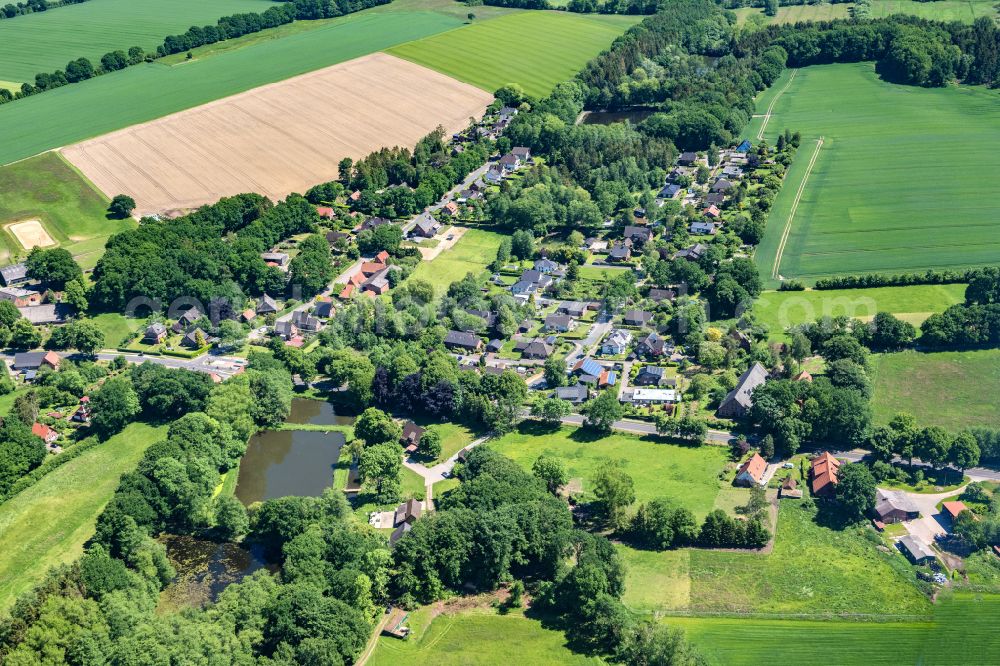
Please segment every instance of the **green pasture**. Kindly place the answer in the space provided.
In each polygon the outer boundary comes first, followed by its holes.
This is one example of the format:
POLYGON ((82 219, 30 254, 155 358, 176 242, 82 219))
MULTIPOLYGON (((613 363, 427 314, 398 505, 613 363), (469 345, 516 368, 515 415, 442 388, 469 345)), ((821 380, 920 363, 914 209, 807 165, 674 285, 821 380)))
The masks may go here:
POLYGON ((85 268, 94 266, 108 236, 133 226, 134 221, 107 219, 108 200, 80 174, 56 153, 48 152, 30 159, 0 167, 0 223, 3 227, 0 248, 0 263, 7 263, 24 257, 28 252, 6 228, 7 224, 32 219, 39 220, 54 240, 61 246, 73 253, 85 268))
POLYGON ((604 459, 623 460, 628 474, 634 479, 636 498, 639 503, 658 498, 664 498, 689 509, 701 520, 711 509, 720 488, 718 475, 727 462, 727 448, 711 446, 683 446, 662 441, 654 437, 639 437, 615 432, 605 437, 595 438, 586 429, 568 428, 549 430, 527 421, 519 430, 491 441, 488 445, 530 470, 533 463, 542 454, 552 455, 564 462, 569 478, 582 480, 584 496, 591 491, 590 483, 594 473, 604 459))
POLYGON ((762 293, 754 304, 753 311, 756 321, 767 326, 772 340, 786 339, 785 330, 790 327, 815 321, 822 317, 846 316, 867 321, 880 312, 888 312, 917 326, 932 314, 942 312, 952 305, 964 302, 965 284, 950 284, 946 285, 923 285, 861 289, 790 291, 770 291, 762 293))
POLYGON ((116 348, 129 336, 133 335, 145 324, 145 320, 131 319, 117 313, 103 313, 89 320, 96 325, 105 334, 105 348, 116 348))
POLYGON ((921 426, 938 425, 954 431, 971 426, 1000 427, 1000 412, 997 408, 997 396, 1000 392, 1000 349, 929 353, 910 351, 874 356, 872 362, 875 388, 872 405, 876 423, 886 423, 898 412, 910 412, 921 426))
POLYGON ((362 12, 331 21, 319 28, 221 53, 217 56, 171 66, 156 62, 141 65, 0 106, 0 163, 5 163, 149 120, 364 55, 401 43, 460 26, 460 19, 433 11, 362 12))
POLYGON ((529 95, 544 96, 558 83, 568 79, 641 17, 614 17, 610 20, 561 12, 535 12, 513 14, 391 48, 389 53, 428 67, 491 92, 506 84, 513 83, 520 84, 529 95))
POLYGON ((437 294, 443 294, 450 284, 463 278, 467 273, 480 274, 496 257, 496 252, 504 236, 494 232, 477 229, 470 229, 449 249, 444 251, 432 260, 420 262, 410 277, 426 281, 433 285, 437 294))
POLYGON ((472 609, 438 614, 434 606, 421 608, 411 613, 407 621, 412 634, 405 640, 382 636, 377 639, 377 646, 367 663, 371 666, 395 666, 399 664, 437 666, 476 664, 482 666, 508 666, 512 664, 529 664, 543 666, 569 666, 604 663, 599 659, 574 653, 567 648, 565 635, 561 631, 544 628, 540 621, 527 618, 518 610, 502 616, 491 609, 472 609))
MULTIPOLYGON (((1000 262, 1000 200, 984 194, 983 185, 996 179, 1000 172, 993 148, 1000 139, 1000 93, 979 87, 922 88, 890 84, 878 80, 872 63, 815 66, 799 69, 787 92, 778 97, 764 135, 771 141, 785 128, 801 131, 804 140, 770 216, 765 237, 755 253, 765 279, 773 274, 810 281, 823 276, 848 273, 917 272, 929 269, 954 269, 1000 262), (819 137, 824 141, 810 172, 809 167, 819 137), (808 173, 798 206, 794 202, 808 173)), ((747 133, 755 137, 763 119, 755 118, 747 133)), ((757 112, 763 115, 770 100, 760 99, 757 112)))
POLYGON ((119 49, 126 51, 132 46, 140 46, 146 51, 154 51, 167 35, 182 33, 193 25, 213 24, 221 16, 248 12, 259 13, 275 5, 268 0, 109 0, 90 0, 82 4, 60 7, 58 11, 39 12, 17 17, 18 21, 0 21, 0 79, 33 83, 35 74, 65 69, 67 61, 86 56, 96 67, 104 53, 119 49))
POLYGON ((72 561, 82 553, 83 543, 92 536, 96 518, 117 487, 121 475, 135 467, 146 448, 165 434, 165 428, 134 423, 108 441, 49 473, 31 487, 0 505, 0 591, 0 609, 7 609, 20 594, 31 588, 52 566, 72 561))
MULTIPOLYGON (((873 0, 870 15, 873 19, 899 14, 911 15, 930 20, 971 22, 981 16, 997 16, 996 4, 994 0, 938 0, 934 2, 921 2, 913 0, 873 0)), ((847 3, 835 4, 822 3, 795 5, 780 7, 775 17, 765 16, 761 8, 742 8, 735 10, 739 23, 782 24, 809 21, 823 21, 848 18, 851 5, 847 3)))

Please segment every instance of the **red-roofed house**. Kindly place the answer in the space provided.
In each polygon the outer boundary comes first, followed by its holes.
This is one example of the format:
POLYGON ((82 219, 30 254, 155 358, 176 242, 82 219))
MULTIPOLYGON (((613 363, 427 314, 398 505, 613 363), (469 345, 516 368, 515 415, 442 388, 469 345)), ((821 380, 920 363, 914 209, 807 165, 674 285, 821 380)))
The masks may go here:
POLYGON ((388 261, 390 254, 385 250, 378 253, 375 257, 376 261, 380 262, 380 263, 384 264, 388 261))
POLYGON ((386 269, 386 264, 379 262, 365 262, 361 264, 360 272, 367 277, 386 269))
POLYGON ((721 211, 716 205, 711 205, 703 210, 703 215, 710 218, 717 218, 721 215, 721 211))
POLYGON ((947 501, 942 503, 942 511, 948 515, 949 515, 952 520, 956 519, 963 511, 969 510, 967 506, 961 501, 947 501))
POLYGON ((349 197, 350 200, 355 202, 359 200, 361 196, 361 191, 357 190, 353 192, 352 193, 349 197))
POLYGON ((318 216, 328 219, 332 219, 335 215, 334 209, 330 207, 320 206, 316 208, 318 216))
POLYGON ((449 201, 442 207, 444 211, 448 213, 449 215, 454 216, 459 213, 459 208, 457 204, 453 201, 449 201))
POLYGON ((840 466, 840 462, 828 452, 822 452, 816 457, 812 459, 810 472, 811 486, 813 495, 828 495, 833 493, 838 482, 837 473, 840 466))
POLYGON ((32 434, 42 439, 47 444, 51 443, 59 438, 59 434, 47 425, 41 423, 35 422, 32 427, 32 434))
POLYGON ((756 451, 753 456, 742 465, 737 473, 734 483, 743 486, 762 485, 765 472, 767 468, 767 463, 756 451))

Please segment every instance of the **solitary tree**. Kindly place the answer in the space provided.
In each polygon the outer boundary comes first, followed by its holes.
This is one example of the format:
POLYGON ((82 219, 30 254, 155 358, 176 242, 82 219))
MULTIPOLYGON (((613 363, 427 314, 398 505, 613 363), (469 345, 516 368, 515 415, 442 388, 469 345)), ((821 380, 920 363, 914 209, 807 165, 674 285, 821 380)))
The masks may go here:
POLYGON ((533 474, 544 482, 549 492, 555 495, 560 488, 568 482, 568 475, 562 462, 558 459, 554 457, 546 455, 542 455, 533 462, 532 470, 533 474))
POLYGON ((136 207, 136 201, 131 197, 124 194, 119 194, 114 197, 111 202, 108 210, 112 217, 119 219, 124 219, 130 216, 136 207))
POLYGON ((593 491, 601 511, 613 528, 622 529, 626 524, 626 510, 635 500, 634 482, 631 476, 625 472, 624 467, 621 461, 606 460, 598 469, 592 480, 593 491))
POLYGON ((614 391, 605 391, 597 397, 585 404, 581 411, 585 417, 585 425, 603 433, 609 433, 613 426, 614 422, 622 418, 623 410, 614 391))

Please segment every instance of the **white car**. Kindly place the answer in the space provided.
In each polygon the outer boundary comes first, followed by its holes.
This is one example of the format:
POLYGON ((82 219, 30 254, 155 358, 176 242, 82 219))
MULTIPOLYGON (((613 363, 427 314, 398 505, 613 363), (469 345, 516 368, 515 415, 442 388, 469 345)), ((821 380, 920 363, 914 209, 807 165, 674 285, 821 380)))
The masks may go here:
POLYGON ((782 468, 785 469, 793 469, 794 467, 793 463, 790 462, 786 462, 782 464, 782 468))

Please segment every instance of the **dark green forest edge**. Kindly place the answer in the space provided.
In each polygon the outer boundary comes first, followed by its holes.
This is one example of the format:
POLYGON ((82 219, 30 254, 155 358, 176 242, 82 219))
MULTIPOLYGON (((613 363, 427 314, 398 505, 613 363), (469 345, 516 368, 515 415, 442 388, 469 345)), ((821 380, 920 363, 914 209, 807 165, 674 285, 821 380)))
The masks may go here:
MULTIPOLYGON (((459 156, 450 155, 439 132, 413 150, 387 149, 341 166, 341 178, 275 204, 254 194, 233 197, 169 223, 150 220, 109 240, 89 293, 78 283, 79 296, 96 310, 122 311, 133 296, 164 302, 181 294, 219 303, 278 293, 310 298, 328 284, 343 261, 384 249, 397 267, 389 297, 353 300, 336 313, 310 353, 280 344, 250 353, 247 372, 217 385, 196 372, 117 363, 92 395, 94 435, 104 440, 135 420, 169 424, 168 437, 150 447, 136 470, 124 476, 79 561, 53 570, 42 584, 19 600, 0 626, 0 657, 5 663, 138 664, 168 663, 349 664, 357 659, 388 602, 409 606, 473 590, 529 590, 537 617, 565 632, 573 649, 627 664, 704 664, 679 630, 635 616, 621 603, 626 570, 609 536, 646 548, 758 546, 771 536, 751 505, 747 522, 713 511, 699 527, 689 512, 650 501, 630 517, 631 479, 613 464, 601 470, 587 520, 575 522, 567 503, 553 492, 566 481, 557 461, 540 460, 530 474, 488 447, 477 447, 456 471, 461 483, 390 550, 384 535, 356 522, 339 488, 319 498, 285 497, 245 508, 234 497, 213 494, 221 475, 237 464, 253 431, 282 423, 289 411, 293 374, 307 380, 321 375, 345 389, 339 398, 363 414, 355 429, 356 453, 366 486, 387 503, 399 498, 399 428, 379 407, 503 434, 517 427, 528 388, 514 371, 491 376, 460 369, 442 346, 448 328, 467 330, 471 310, 495 310, 498 331, 513 327, 526 313, 506 293, 485 297, 476 275, 455 282, 437 303, 432 285, 407 278, 418 259, 392 224, 366 231, 334 262, 314 204, 340 202, 345 192, 358 191, 350 209, 367 215, 404 216, 427 206, 497 149, 526 145, 545 159, 486 203, 484 215, 513 239, 501 246, 497 263, 535 257, 539 237, 596 229, 610 216, 620 227, 645 200, 632 193, 659 187, 679 151, 734 145, 753 113, 754 98, 789 66, 874 60, 886 81, 913 85, 994 84, 1000 76, 997 29, 989 20, 969 26, 900 18, 770 27, 750 33, 735 31, 735 17, 708 0, 677 0, 633 28, 546 99, 529 99, 513 87, 497 91, 498 103, 522 109, 497 143, 478 138, 459 156), (175 614, 156 614, 158 594, 174 574, 157 535, 182 534, 257 544, 281 567, 277 574, 261 572, 227 588, 216 604, 175 614), (574 125, 582 109, 638 106, 658 110, 640 125, 574 125), (287 276, 265 265, 259 253, 296 234, 307 234, 287 276)), ((689 243, 688 220, 668 205, 657 215, 673 236, 656 241, 642 263, 652 285, 687 285, 687 295, 656 313, 663 332, 734 374, 759 361, 775 374, 749 417, 767 446, 790 454, 803 444, 838 437, 873 448, 877 462, 844 466, 839 494, 820 509, 830 524, 854 526, 874 504, 875 476, 906 475, 892 454, 963 469, 999 455, 996 435, 919 429, 904 414, 884 429, 871 426, 867 352, 911 345, 915 330, 885 314, 872 325, 839 321, 804 325, 783 355, 766 345, 767 333, 750 325, 750 350, 705 341, 705 300, 716 319, 731 319, 759 294, 763 284, 752 261, 733 255, 758 240, 798 139, 788 131, 775 147, 757 146, 751 165, 773 162, 753 195, 735 196, 742 213, 696 262, 666 259, 689 243), (830 370, 812 383, 791 381, 809 351, 822 355, 830 370)), ((966 303, 926 323, 924 333, 946 346, 1000 342, 1000 271, 983 271, 970 285, 966 303)), ((19 456, 5 455, 9 483, 32 468, 40 444, 24 432, 38 408, 22 402, 4 424, 19 456)), ((585 430, 606 433, 622 409, 608 391, 587 404, 585 430)), ((628 272, 600 287, 610 309, 641 298, 628 272)), ((1000 541, 996 501, 979 522, 966 527, 975 548, 1000 541)), ((562 296, 593 293, 569 272, 562 296)), ((560 249, 572 267, 576 245, 560 249)), ((703 436, 703 424, 685 430, 703 436)), ((930 594, 930 583, 912 581, 930 594)))

